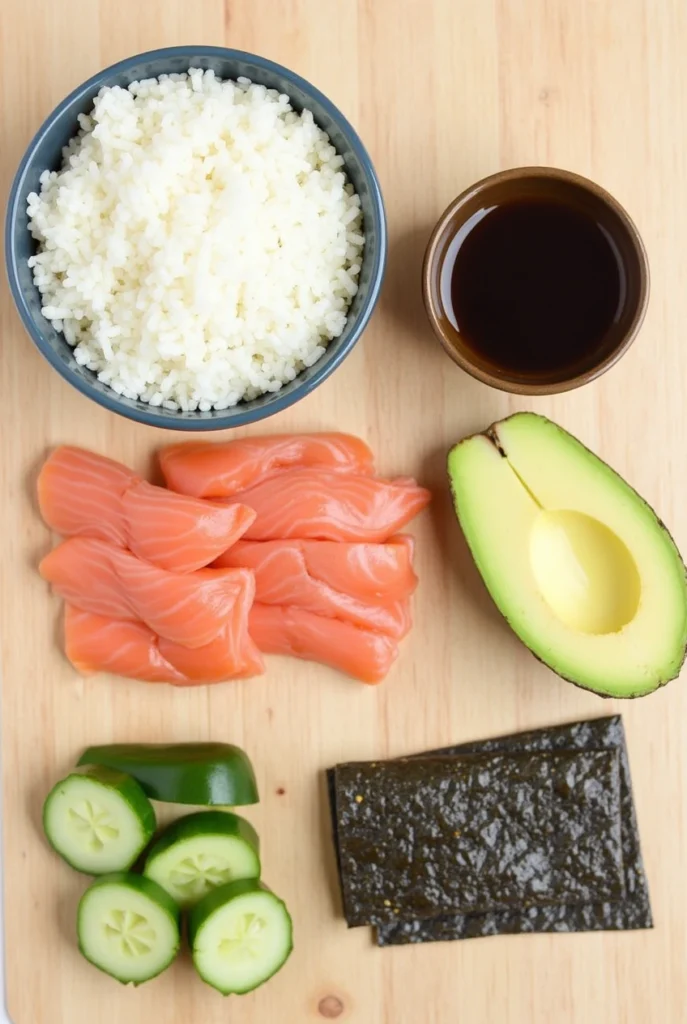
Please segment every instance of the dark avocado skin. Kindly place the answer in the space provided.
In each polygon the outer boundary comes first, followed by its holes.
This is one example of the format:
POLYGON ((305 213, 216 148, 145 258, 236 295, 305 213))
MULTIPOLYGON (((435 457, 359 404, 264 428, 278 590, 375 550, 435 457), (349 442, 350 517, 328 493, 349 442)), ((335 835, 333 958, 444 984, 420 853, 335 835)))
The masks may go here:
POLYGON ((619 768, 617 750, 491 752, 340 766, 335 771, 336 801, 345 911, 349 926, 428 917, 450 910, 473 913, 553 904, 616 901, 624 896, 620 819, 619 768))
MULTIPOLYGON (((603 693, 577 680, 564 675, 521 641, 537 661, 544 665, 565 681, 605 699, 636 699, 654 692, 679 677, 687 657, 687 642, 683 646, 680 663, 673 674, 658 681, 653 689, 636 692, 618 693, 603 693)), ((449 453, 473 437, 484 436, 492 443, 502 457, 507 458, 507 454, 501 444, 498 433, 500 425, 523 414, 515 413, 510 416, 493 423, 485 430, 464 438, 450 449, 449 453)), ((622 478, 620 478, 649 510, 656 521, 657 526, 663 530, 678 551, 677 546, 670 532, 651 506, 622 478)), ((456 497, 450 471, 448 471, 449 485, 454 509, 459 522, 460 518, 457 509, 456 497)), ((600 461, 599 457, 573 435, 569 435, 586 452, 600 461)), ((494 600, 495 606, 513 632, 518 635, 509 619, 494 600)), ((527 414, 552 423, 547 418, 533 413, 527 414)), ((464 533, 467 545, 474 557, 469 540, 464 533)), ((683 563, 683 570, 687 581, 687 567, 683 563)), ((567 434, 568 432, 554 424, 558 429, 567 434)), ((485 588, 491 597, 489 590, 483 582, 485 588)))
POLYGON ((608 902, 531 908, 524 910, 469 915, 445 914, 430 919, 387 923, 377 927, 377 941, 380 946, 463 939, 505 934, 646 929, 653 927, 648 886, 642 859, 623 724, 620 716, 611 716, 456 746, 423 754, 417 757, 499 751, 578 749, 617 749, 619 757, 620 789, 620 824, 625 896, 617 902, 608 902))

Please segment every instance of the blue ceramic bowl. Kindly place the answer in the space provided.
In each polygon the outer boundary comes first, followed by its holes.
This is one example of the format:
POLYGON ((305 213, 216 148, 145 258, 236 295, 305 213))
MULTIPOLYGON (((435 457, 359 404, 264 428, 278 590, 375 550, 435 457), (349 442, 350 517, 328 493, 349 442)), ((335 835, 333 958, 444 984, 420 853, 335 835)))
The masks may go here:
POLYGON ((5 235, 6 262, 12 295, 25 326, 40 351, 54 368, 83 394, 112 411, 145 424, 180 430, 203 430, 226 429, 251 423, 276 414, 310 393, 333 372, 355 345, 368 322, 379 295, 386 262, 387 234, 384 209, 379 185, 372 163, 358 135, 341 113, 323 94, 298 75, 260 56, 219 47, 190 46, 162 49, 134 56, 103 70, 71 93, 50 115, 32 141, 18 169, 9 197, 5 235), (249 77, 252 81, 288 94, 295 109, 309 108, 343 158, 346 171, 361 199, 366 240, 358 291, 351 306, 343 335, 331 342, 321 359, 276 393, 270 393, 227 410, 189 413, 174 412, 120 396, 97 380, 95 373, 77 364, 66 341, 41 314, 41 298, 26 262, 37 247, 28 230, 26 203, 29 192, 40 190, 39 177, 43 170, 60 168, 62 148, 78 130, 77 114, 91 111, 94 97, 103 86, 125 86, 137 80, 167 73, 187 71, 190 66, 213 70, 221 78, 249 77))

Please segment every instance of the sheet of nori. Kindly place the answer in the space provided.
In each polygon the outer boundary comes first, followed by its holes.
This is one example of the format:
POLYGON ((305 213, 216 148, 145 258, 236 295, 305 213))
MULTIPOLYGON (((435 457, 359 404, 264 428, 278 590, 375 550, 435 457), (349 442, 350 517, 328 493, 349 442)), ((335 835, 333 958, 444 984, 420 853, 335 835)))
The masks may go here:
POLYGON ((497 753, 388 761, 380 764, 350 764, 337 768, 335 780, 346 918, 351 926, 430 917, 446 911, 473 913, 535 906, 619 900, 624 894, 621 841, 618 759, 616 750, 497 753))
POLYGON ((462 939, 504 934, 630 930, 653 928, 648 885, 642 859, 625 736, 621 716, 611 716, 540 730, 534 730, 486 741, 469 743, 430 753, 434 755, 497 751, 584 749, 618 749, 620 774, 621 836, 625 882, 625 897, 621 901, 535 908, 514 912, 496 912, 474 915, 447 914, 421 921, 384 924, 377 929, 377 941, 379 946, 462 939))
MULTIPOLYGON (((484 741, 477 741, 414 755, 418 758, 490 751, 522 751, 617 748, 619 753, 621 816, 621 837, 625 886, 625 898, 617 902, 554 906, 515 911, 502 911, 471 915, 447 914, 413 922, 394 922, 377 927, 377 941, 380 946, 401 944, 455 940, 506 934, 647 929, 653 927, 648 886, 643 866, 624 731, 620 716, 611 716, 519 733, 484 741)), ((329 769, 327 775, 334 843, 340 878, 341 873, 334 778, 334 769, 329 769)))

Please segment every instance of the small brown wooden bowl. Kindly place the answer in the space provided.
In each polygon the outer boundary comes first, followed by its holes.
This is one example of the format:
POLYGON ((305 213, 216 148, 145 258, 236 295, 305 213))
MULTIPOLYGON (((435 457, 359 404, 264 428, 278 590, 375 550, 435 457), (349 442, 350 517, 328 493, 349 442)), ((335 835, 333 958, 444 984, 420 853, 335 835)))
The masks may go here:
POLYGON ((431 235, 425 255, 423 269, 423 294, 426 311, 435 334, 452 360, 475 378, 493 387, 513 393, 540 395, 564 392, 581 386, 598 377, 615 364, 631 345, 641 326, 648 305, 650 275, 646 250, 635 224, 621 205, 607 192, 592 181, 571 172, 549 167, 525 167, 503 171, 482 179, 459 195, 444 212, 431 235), (488 207, 517 199, 530 198, 563 199, 592 215, 611 237, 623 263, 627 286, 627 294, 620 314, 596 350, 587 353, 578 363, 559 371, 519 374, 511 369, 506 370, 471 347, 450 318, 442 299, 442 273, 450 273, 459 232, 467 226, 471 217, 488 207))

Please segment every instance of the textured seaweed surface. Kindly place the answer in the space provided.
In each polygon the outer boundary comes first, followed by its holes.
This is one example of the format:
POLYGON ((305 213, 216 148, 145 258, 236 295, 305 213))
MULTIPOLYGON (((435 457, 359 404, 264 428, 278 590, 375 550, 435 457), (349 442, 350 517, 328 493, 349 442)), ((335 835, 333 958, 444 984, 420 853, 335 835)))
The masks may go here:
POLYGON ((620 831, 618 751, 597 751, 493 753, 345 765, 335 771, 344 903, 349 925, 430 917, 449 911, 472 913, 535 906, 620 899, 624 893, 620 831))
POLYGON ((620 715, 602 718, 462 745, 433 753, 451 754, 496 751, 583 749, 602 749, 617 748, 619 753, 621 816, 621 836, 625 882, 625 897, 621 901, 533 908, 516 912, 497 912, 473 915, 445 914, 429 920, 410 922, 397 922, 377 928, 378 945, 388 945, 451 940, 504 934, 646 929, 653 927, 648 886, 643 866, 624 731, 620 715))
MULTIPOLYGON (((619 756, 622 847, 625 897, 619 901, 542 907, 475 914, 444 914, 422 920, 386 922, 377 928, 378 945, 403 944, 533 932, 574 932, 649 928, 653 927, 648 888, 642 861, 623 726, 618 715, 526 732, 479 742, 474 742, 417 755, 418 758, 492 752, 563 750, 617 749, 619 756)), ((331 769, 327 774, 332 815, 335 848, 340 869, 334 773, 331 769)))

